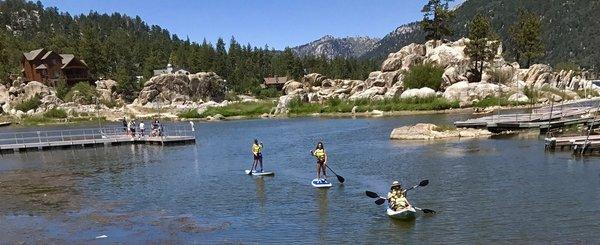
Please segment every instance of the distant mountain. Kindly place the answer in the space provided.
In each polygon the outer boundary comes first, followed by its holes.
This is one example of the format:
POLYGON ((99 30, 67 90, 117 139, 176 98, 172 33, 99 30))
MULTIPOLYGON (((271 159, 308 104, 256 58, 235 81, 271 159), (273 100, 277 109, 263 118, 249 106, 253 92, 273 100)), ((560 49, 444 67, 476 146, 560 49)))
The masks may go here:
POLYGON ((353 37, 337 38, 327 35, 317 40, 300 46, 292 48, 295 54, 302 57, 307 56, 325 57, 329 59, 337 57, 350 58, 358 57, 371 50, 379 40, 378 38, 362 37, 353 37))
POLYGON ((359 57, 361 58, 372 59, 380 61, 384 60, 388 55, 390 53, 396 52, 403 47, 411 43, 418 42, 423 42, 425 39, 425 34, 422 30, 420 26, 419 22, 408 23, 397 28, 392 32, 388 34, 382 39, 375 44, 372 49, 366 52, 359 57))
MULTIPOLYGON (((583 67, 600 69, 600 39, 596 38, 600 25, 597 13, 600 13, 600 0, 531 0, 527 1, 519 0, 466 0, 460 2, 455 8, 456 17, 451 25, 456 35, 449 39, 454 40, 468 35, 467 24, 478 13, 482 13, 489 17, 495 30, 500 36, 504 45, 506 59, 510 60, 514 56, 509 36, 508 29, 517 19, 519 9, 525 9, 542 17, 542 37, 547 51, 545 56, 539 58, 536 62, 554 65, 563 62, 572 62, 583 67)), ((398 51, 402 47, 414 42, 425 42, 425 35, 416 22, 401 26, 376 43, 373 49, 363 54, 361 58, 373 59, 377 61, 382 61, 390 53, 398 51)))

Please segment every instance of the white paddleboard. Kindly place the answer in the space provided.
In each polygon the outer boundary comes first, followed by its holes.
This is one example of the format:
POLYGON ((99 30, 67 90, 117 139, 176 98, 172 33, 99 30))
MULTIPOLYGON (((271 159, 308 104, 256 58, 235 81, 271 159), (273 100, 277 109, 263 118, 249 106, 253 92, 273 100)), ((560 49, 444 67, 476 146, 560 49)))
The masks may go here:
POLYGON ((328 181, 320 182, 319 179, 313 179, 311 182, 312 185, 317 188, 328 188, 332 187, 332 183, 328 181))
MULTIPOLYGON (((271 176, 275 174, 274 172, 264 172, 252 171, 252 175, 255 176, 271 176)), ((245 172, 248 176, 250 174, 251 170, 245 170, 245 172)))

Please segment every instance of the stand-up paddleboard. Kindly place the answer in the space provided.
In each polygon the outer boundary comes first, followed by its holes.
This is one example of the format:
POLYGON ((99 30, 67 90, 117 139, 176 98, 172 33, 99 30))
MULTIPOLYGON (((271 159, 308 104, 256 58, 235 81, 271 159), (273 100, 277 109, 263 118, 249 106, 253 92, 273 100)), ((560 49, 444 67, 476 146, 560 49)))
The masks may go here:
MULTIPOLYGON (((266 172, 252 171, 252 175, 255 176, 272 176, 276 173, 273 172, 266 171, 268 172, 266 172)), ((248 175, 250 175, 251 170, 245 170, 245 173, 248 175)))
POLYGON ((327 180, 323 181, 321 181, 318 179, 313 179, 311 182, 312 185, 317 188, 328 188, 332 187, 332 183, 327 180))

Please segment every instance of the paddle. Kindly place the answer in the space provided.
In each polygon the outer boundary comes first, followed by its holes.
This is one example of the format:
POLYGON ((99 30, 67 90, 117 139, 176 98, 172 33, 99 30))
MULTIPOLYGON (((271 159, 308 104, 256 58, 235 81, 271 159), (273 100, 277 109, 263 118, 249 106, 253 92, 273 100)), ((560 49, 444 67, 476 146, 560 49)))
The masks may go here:
POLYGON ((415 206, 412 207, 415 208, 417 210, 421 211, 426 214, 436 214, 437 212, 433 210, 429 209, 422 209, 415 206))
POLYGON ((253 169, 254 171, 254 167, 256 163, 254 161, 252 165, 252 166, 249 172, 248 171, 248 175, 252 175, 253 169))
POLYGON ((429 180, 424 180, 419 183, 419 184, 409 188, 405 191, 408 191, 414 189, 418 187, 423 187, 428 185, 429 184, 429 180))
POLYGON ((325 165, 337 178, 340 183, 344 183, 345 181, 345 179, 341 176, 337 174, 327 165, 325 165))

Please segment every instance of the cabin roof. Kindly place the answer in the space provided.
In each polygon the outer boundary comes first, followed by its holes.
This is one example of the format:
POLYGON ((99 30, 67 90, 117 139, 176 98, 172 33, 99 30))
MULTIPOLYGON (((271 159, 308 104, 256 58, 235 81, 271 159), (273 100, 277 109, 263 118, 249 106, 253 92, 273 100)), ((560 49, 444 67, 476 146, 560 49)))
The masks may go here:
POLYGON ((267 85, 284 84, 288 81, 287 77, 266 77, 268 78, 264 78, 264 84, 267 85))

